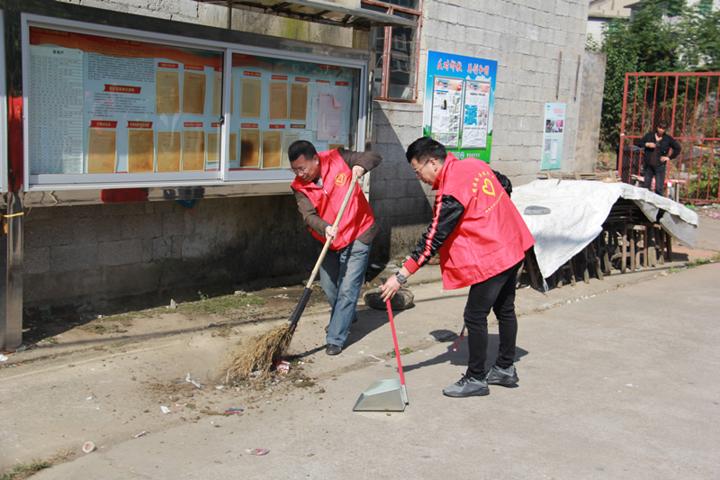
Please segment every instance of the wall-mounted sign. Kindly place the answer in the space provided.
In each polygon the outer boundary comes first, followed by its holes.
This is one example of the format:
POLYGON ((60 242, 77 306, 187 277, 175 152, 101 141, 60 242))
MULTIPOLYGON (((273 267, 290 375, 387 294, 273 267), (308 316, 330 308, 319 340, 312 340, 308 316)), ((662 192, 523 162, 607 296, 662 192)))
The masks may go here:
POLYGON ((423 135, 430 136, 442 143, 459 158, 473 157, 489 162, 492 142, 492 117, 497 66, 496 61, 431 51, 428 55, 424 108, 423 135))
POLYGON ((563 142, 565 122, 566 104, 562 103, 545 103, 545 109, 544 124, 543 149, 541 163, 541 170, 557 170, 561 168, 562 160, 563 142))

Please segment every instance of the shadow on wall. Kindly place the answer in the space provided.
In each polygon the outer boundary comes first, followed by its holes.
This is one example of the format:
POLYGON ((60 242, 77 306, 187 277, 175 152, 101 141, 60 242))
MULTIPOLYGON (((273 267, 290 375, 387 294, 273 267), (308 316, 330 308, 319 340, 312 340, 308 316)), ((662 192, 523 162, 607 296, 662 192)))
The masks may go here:
POLYGON ((432 216, 431 204, 433 196, 417 179, 406 159, 405 148, 421 134, 421 127, 407 129, 394 125, 393 121, 383 109, 376 107, 374 113, 374 136, 372 148, 383 156, 383 162, 372 172, 370 187, 370 201, 381 230, 374 242, 371 257, 371 263, 384 264, 397 256, 404 256, 408 254, 429 222, 432 216), (411 133, 400 138, 398 131, 411 133))

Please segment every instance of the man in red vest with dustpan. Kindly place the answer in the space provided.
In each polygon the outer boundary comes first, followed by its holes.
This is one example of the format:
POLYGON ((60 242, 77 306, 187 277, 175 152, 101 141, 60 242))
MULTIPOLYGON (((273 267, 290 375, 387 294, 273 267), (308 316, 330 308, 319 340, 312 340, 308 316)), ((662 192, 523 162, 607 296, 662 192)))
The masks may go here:
POLYGON ((371 244, 378 231, 372 210, 359 185, 356 186, 337 229, 333 229, 332 225, 354 176, 358 178, 381 163, 381 156, 372 152, 351 152, 342 148, 318 153, 310 142, 299 140, 289 145, 288 154, 292 169, 296 176, 291 186, 294 192, 300 214, 313 237, 323 244, 328 237, 333 239, 320 270, 320 281, 332 309, 326 337, 326 353, 331 356, 341 353, 356 315, 355 308, 365 276, 371 244))
POLYGON ((436 191, 433 219, 412 253, 397 273, 381 286, 384 299, 391 298, 408 279, 439 250, 444 289, 455 289, 471 286, 464 313, 464 322, 468 329, 469 357, 467 370, 460 380, 444 389, 443 394, 452 397, 480 396, 489 394, 488 384, 508 386, 515 386, 519 379, 514 365, 517 325, 514 303, 517 273, 526 252, 535 242, 519 213, 493 171, 485 162, 471 158, 459 160, 441 144, 427 136, 412 142, 405 154, 417 177, 436 191), (500 343, 498 356, 494 365, 488 372, 485 368, 486 352, 488 340, 487 316, 492 308, 498 320, 500 343))

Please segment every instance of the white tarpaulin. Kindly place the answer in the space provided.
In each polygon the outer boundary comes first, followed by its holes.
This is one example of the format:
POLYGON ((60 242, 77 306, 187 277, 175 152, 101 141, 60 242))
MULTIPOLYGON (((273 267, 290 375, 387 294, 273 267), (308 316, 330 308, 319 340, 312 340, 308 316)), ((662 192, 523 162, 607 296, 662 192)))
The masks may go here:
POLYGON ((512 199, 523 217, 536 241, 534 249, 541 275, 546 278, 581 251, 601 233, 602 227, 612 207, 620 197, 634 201, 651 222, 656 219, 658 210, 666 211, 659 223, 680 242, 693 246, 699 218, 695 212, 678 203, 642 188, 622 183, 605 183, 597 181, 567 180, 546 180, 537 180, 513 189, 512 199), (546 214, 530 215, 525 213, 527 207, 544 207, 550 211, 546 214))

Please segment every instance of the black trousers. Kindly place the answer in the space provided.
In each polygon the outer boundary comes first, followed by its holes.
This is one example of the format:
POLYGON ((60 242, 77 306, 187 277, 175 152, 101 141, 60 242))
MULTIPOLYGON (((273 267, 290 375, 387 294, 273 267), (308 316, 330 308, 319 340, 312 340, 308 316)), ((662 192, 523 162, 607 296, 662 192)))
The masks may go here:
POLYGON ((644 170, 644 180, 643 187, 645 188, 650 189, 653 177, 655 178, 655 193, 662 196, 664 195, 664 184, 666 173, 666 163, 662 163, 659 165, 645 165, 644 170))
POLYGON ((522 261, 507 270, 489 279, 471 286, 464 314, 464 321, 468 331, 469 354, 467 375, 479 379, 484 378, 486 374, 485 365, 487 354, 488 336, 487 316, 492 308, 497 318, 499 326, 499 352, 495 363, 498 367, 505 368, 509 367, 514 363, 517 332, 517 320, 515 309, 516 276, 522 261))

